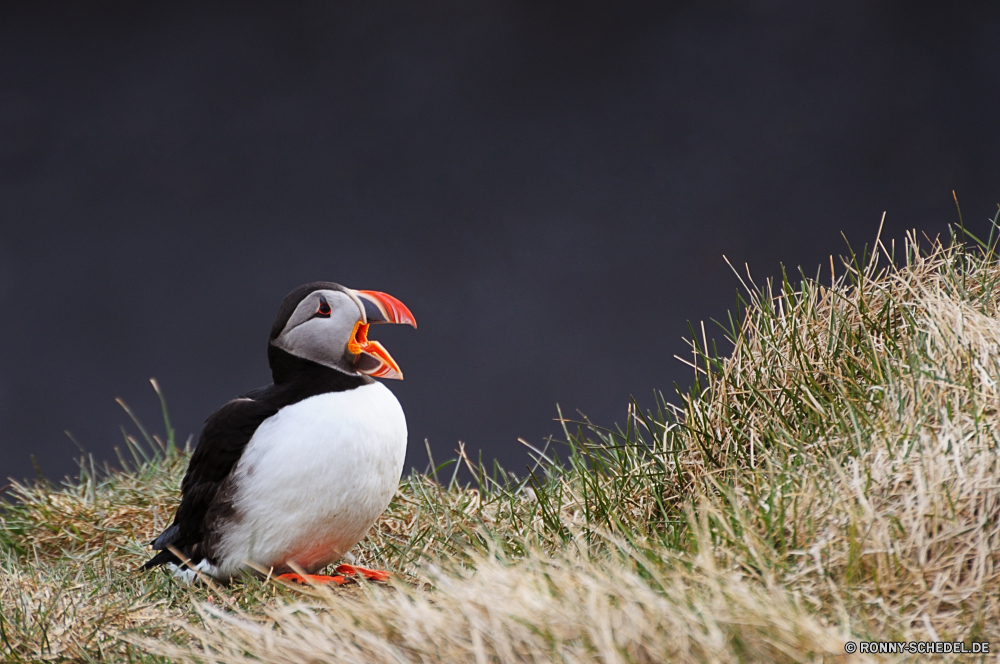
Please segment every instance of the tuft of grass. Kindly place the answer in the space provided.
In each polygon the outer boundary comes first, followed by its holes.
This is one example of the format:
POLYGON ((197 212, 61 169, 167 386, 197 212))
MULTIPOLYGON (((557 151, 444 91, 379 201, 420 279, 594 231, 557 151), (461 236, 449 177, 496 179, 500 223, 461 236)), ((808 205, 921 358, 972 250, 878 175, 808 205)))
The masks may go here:
POLYGON ((294 590, 258 578, 221 588, 178 585, 164 573, 137 574, 151 540, 171 518, 189 449, 176 446, 164 407, 166 437, 127 438, 122 470, 98 472, 82 461, 80 477, 61 486, 14 484, 14 503, 0 511, 0 647, 6 660, 250 662, 449 662, 870 661, 878 656, 844 653, 846 640, 1000 641, 1000 459, 1000 268, 993 240, 919 242, 909 235, 899 252, 877 240, 871 251, 849 252, 833 276, 787 276, 759 287, 747 275, 745 295, 723 328, 728 353, 720 353, 703 327, 691 331, 693 386, 645 413, 632 404, 623 428, 563 419, 563 438, 538 451, 524 478, 470 459, 461 448, 457 459, 404 479, 387 512, 354 552, 359 563, 396 571, 390 585, 294 590), (461 464, 477 481, 468 487, 455 479, 461 464))

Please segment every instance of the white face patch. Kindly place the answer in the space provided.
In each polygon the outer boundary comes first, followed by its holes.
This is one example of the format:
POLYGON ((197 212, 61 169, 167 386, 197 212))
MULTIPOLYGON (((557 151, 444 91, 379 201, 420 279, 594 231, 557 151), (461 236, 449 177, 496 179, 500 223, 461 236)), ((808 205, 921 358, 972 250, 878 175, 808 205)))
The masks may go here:
POLYGON ((347 352, 347 346, 356 323, 363 319, 363 313, 355 299, 343 292, 331 290, 319 290, 313 292, 300 302, 282 331, 272 343, 295 356, 350 373, 355 373, 352 367, 345 366, 344 359, 347 352), (329 308, 329 316, 319 315, 320 310, 325 311, 323 300, 329 308))

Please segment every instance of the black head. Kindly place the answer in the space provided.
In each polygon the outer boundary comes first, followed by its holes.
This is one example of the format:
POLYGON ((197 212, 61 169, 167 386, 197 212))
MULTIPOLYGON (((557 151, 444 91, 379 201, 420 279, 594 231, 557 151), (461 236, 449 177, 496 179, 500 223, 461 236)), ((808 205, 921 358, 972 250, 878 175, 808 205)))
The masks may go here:
POLYGON ((386 294, 373 291, 356 291, 332 282, 314 282, 297 287, 282 302, 269 338, 269 345, 296 357, 352 375, 372 375, 377 377, 402 379, 402 371, 380 343, 366 339, 369 325, 375 323, 405 323, 417 327, 412 314, 399 300, 386 294))

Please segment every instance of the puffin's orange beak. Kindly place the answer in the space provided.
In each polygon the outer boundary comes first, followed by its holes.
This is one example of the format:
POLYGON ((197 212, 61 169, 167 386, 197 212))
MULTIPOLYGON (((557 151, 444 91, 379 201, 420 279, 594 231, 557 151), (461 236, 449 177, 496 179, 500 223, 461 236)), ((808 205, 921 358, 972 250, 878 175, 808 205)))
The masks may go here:
POLYGON ((362 291, 354 291, 364 305, 368 323, 383 323, 408 324, 415 328, 417 327, 415 319, 407 307, 397 298, 382 292, 360 290, 362 291))
POLYGON ((395 297, 376 291, 353 291, 363 305, 367 322, 363 321, 356 323, 348 345, 349 352, 358 356, 354 368, 360 373, 382 378, 403 379, 402 371, 385 348, 378 341, 372 341, 367 338, 368 329, 371 324, 383 323, 406 324, 417 327, 415 319, 407 307, 395 297))

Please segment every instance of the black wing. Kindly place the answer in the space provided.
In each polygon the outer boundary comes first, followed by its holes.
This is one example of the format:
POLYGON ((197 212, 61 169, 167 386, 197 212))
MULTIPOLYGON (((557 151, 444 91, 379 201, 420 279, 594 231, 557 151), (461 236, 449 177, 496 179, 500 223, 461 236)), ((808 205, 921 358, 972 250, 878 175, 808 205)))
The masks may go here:
POLYGON ((143 570, 167 563, 178 564, 182 562, 166 548, 172 546, 184 554, 193 564, 210 555, 206 540, 210 510, 217 508, 219 490, 237 464, 247 444, 263 421, 277 413, 278 408, 272 404, 250 398, 239 398, 226 404, 208 418, 181 485, 182 499, 172 524, 152 544, 152 548, 161 551, 143 565, 143 570))

